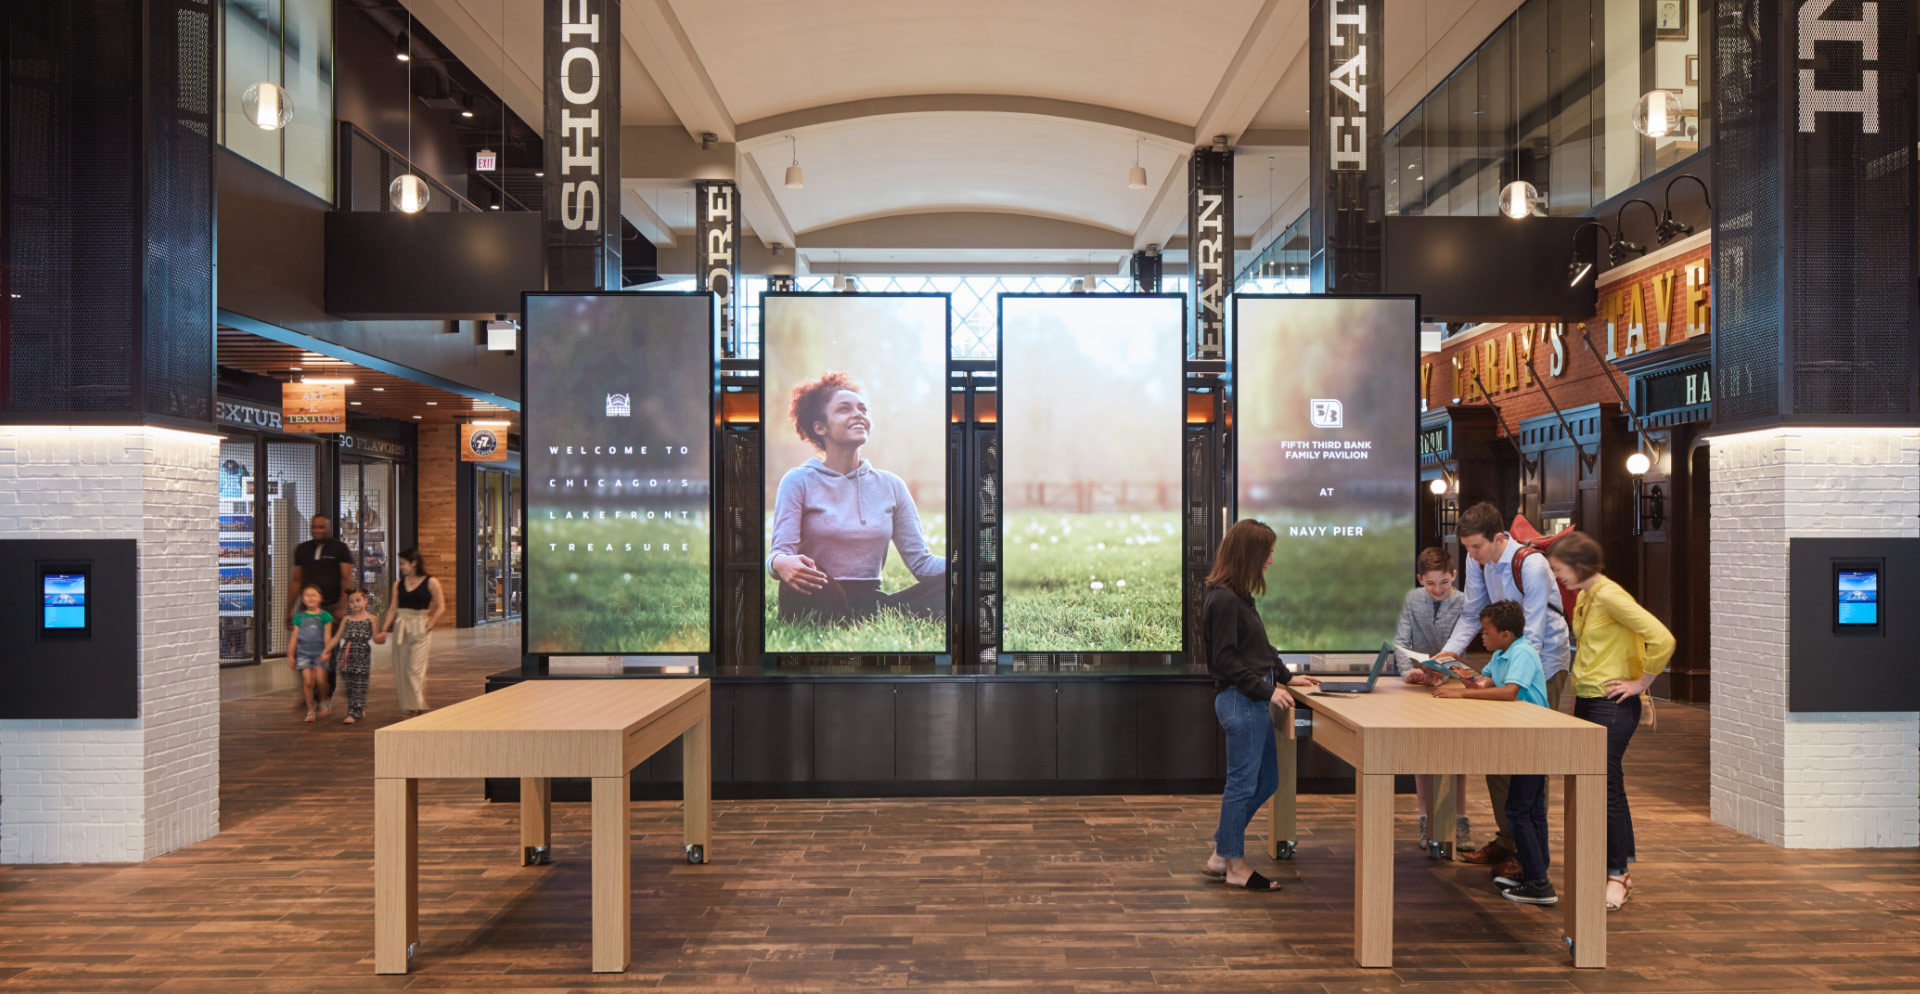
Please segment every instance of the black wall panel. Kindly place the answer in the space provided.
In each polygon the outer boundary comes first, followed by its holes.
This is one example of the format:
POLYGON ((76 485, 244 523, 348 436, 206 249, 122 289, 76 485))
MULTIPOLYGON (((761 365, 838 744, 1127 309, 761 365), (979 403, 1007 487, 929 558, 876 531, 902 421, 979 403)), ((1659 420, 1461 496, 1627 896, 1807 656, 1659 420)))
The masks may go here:
POLYGON ((825 683, 814 686, 815 718, 813 729, 815 779, 836 782, 890 780, 894 779, 894 687, 889 682, 863 682, 859 683, 825 683))
POLYGON ((976 779, 982 780, 1053 780, 1057 774, 1055 685, 1047 682, 991 682, 978 685, 978 727, 976 779))
POLYGON ((125 540, 0 540, 0 630, 8 633, 0 656, 0 719, 122 719, 138 717, 139 657, 139 618, 137 542, 125 540), (38 565, 43 564, 85 564, 90 571, 86 594, 91 627, 85 638, 42 638, 39 633, 43 600, 38 565))
POLYGON ((1138 726, 1134 688, 1130 683, 1102 681, 1079 681, 1057 683, 1057 725, 1058 775, 1063 779, 1105 780, 1129 780, 1139 776, 1136 749, 1138 726))
POLYGON ((1210 684, 1139 683, 1131 685, 1136 708, 1138 777, 1144 780, 1207 779, 1224 777, 1224 738, 1213 708, 1215 692, 1210 684))
POLYGON ((967 682, 913 682, 899 686, 894 701, 894 778, 912 781, 963 781, 975 778, 977 730, 977 683, 967 682))
POLYGON ((766 684, 740 684, 735 689, 735 719, 732 733, 734 780, 757 783, 799 782, 814 779, 814 684, 800 682, 766 684))

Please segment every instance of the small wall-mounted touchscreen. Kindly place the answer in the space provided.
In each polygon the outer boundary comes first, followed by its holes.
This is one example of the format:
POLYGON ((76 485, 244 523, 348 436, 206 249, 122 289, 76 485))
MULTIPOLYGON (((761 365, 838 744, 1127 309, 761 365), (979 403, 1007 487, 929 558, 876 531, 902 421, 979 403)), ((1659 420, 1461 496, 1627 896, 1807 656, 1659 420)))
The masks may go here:
POLYGON ((88 571, 83 567, 62 565, 58 566, 42 566, 39 571, 42 602, 41 630, 43 634, 58 636, 83 636, 90 627, 88 596, 88 571))
POLYGON ((1857 633, 1879 629, 1881 625, 1880 592, 1882 570, 1875 565, 1857 564, 1836 564, 1834 569, 1835 631, 1841 633, 1857 633))

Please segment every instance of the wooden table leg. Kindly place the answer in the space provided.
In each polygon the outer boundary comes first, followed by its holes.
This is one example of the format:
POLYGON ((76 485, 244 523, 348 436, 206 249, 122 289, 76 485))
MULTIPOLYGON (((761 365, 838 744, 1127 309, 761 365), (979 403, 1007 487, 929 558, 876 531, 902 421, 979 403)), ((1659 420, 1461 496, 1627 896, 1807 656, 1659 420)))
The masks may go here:
POLYGON ((592 971, 601 973, 625 971, 630 961, 631 923, 629 776, 592 778, 592 860, 592 971))
POLYGON ((380 974, 406 974, 410 948, 418 939, 417 780, 401 778, 375 778, 375 973, 380 974))
POLYGON ((1274 730, 1278 764, 1278 786, 1271 803, 1268 857, 1276 860, 1291 858, 1297 839, 1297 737, 1291 734, 1294 709, 1283 710, 1269 705, 1276 726, 1274 730))
POLYGON ((550 861, 551 829, 551 780, 547 778, 521 777, 520 782, 520 843, 521 865, 545 864, 550 861))
POLYGON ((1386 968, 1392 965, 1393 912, 1393 823, 1394 809, 1393 776, 1389 774, 1361 774, 1356 776, 1355 915, 1355 955, 1359 966, 1386 968))
POLYGON ((1565 927, 1573 942, 1574 965, 1579 968, 1604 968, 1606 964, 1605 862, 1607 783, 1605 774, 1566 775, 1564 781, 1565 867, 1565 892, 1561 902, 1565 907, 1565 927))
POLYGON ((684 840, 689 861, 703 863, 713 858, 710 838, 711 804, 711 718, 702 719, 683 734, 683 796, 684 840))

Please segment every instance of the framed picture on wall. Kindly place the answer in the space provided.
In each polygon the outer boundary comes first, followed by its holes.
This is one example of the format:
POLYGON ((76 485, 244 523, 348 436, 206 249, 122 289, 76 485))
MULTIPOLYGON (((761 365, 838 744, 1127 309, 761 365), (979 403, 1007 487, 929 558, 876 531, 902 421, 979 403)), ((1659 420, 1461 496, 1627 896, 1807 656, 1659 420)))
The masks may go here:
POLYGON ((1697 86, 1699 82, 1699 57, 1695 55, 1688 55, 1685 60, 1685 84, 1689 86, 1697 86))
POLYGON ((1688 0, 1655 0, 1655 26, 1654 35, 1657 40, 1686 40, 1689 36, 1688 0))

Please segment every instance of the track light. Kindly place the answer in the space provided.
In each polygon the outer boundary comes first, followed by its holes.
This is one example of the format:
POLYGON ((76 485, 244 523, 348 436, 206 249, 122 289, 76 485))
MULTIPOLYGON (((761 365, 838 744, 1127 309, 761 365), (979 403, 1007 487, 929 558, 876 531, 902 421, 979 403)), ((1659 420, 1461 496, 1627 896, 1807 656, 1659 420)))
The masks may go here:
POLYGON ((1712 209, 1709 189, 1704 181, 1692 174, 1680 174, 1667 184, 1664 199, 1666 206, 1664 214, 1656 228, 1656 241, 1663 246, 1676 238, 1690 235, 1694 229, 1692 225, 1679 221, 1674 217, 1671 207, 1671 193, 1673 186, 1683 180, 1691 180, 1701 187, 1707 208, 1710 214, 1712 209))

